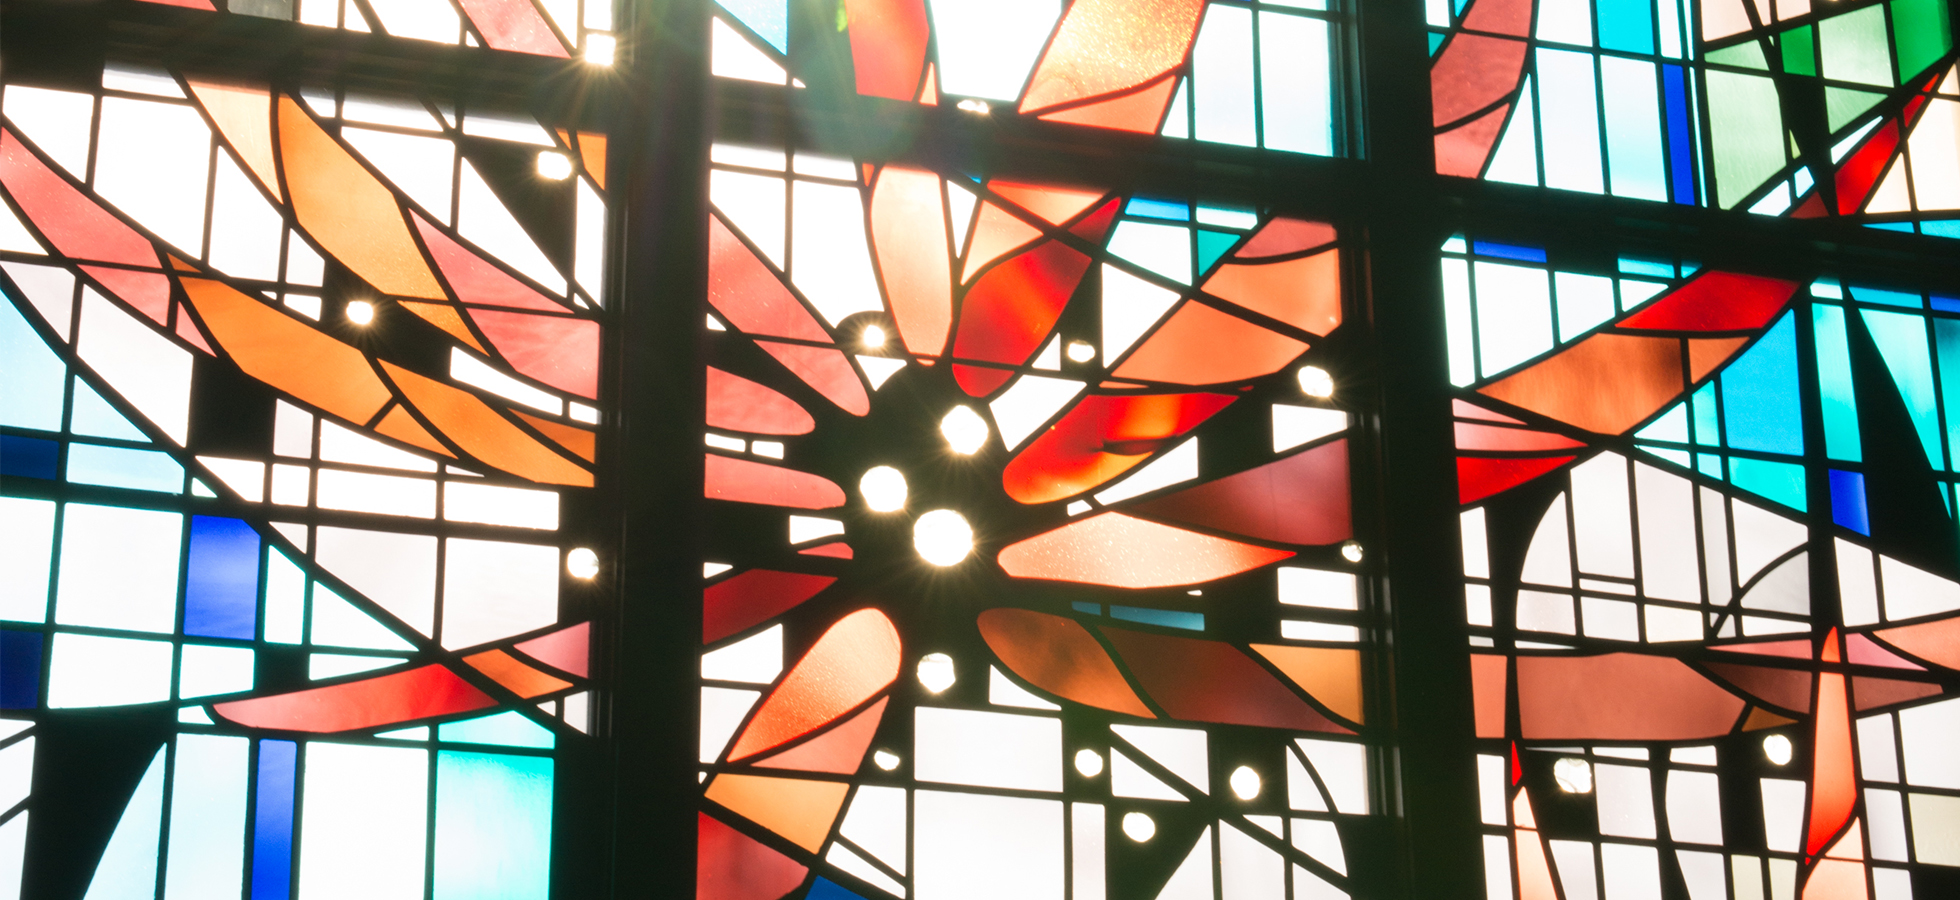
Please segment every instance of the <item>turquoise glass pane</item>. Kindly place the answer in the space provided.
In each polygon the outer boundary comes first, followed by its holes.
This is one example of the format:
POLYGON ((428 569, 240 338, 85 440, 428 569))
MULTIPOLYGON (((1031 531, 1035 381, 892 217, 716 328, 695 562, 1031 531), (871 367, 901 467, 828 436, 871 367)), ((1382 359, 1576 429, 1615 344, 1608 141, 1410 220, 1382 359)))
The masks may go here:
POLYGON ((69 446, 66 475, 69 482, 142 490, 177 493, 183 489, 183 469, 170 455, 161 452, 76 443, 69 446))
POLYGON ((1813 307, 1813 321, 1818 373, 1818 381, 1827 453, 1833 459, 1857 462, 1862 460, 1857 404, 1851 372, 1844 312, 1840 307, 1819 304, 1813 307))
POLYGON ((1800 511, 1806 510, 1805 469, 1799 464, 1769 461, 1738 457, 1728 459, 1731 482, 1739 487, 1800 511))
POLYGON ((1652 0, 1597 0, 1596 9, 1598 24, 1598 43, 1603 48, 1643 54, 1654 53, 1652 10, 1652 0))
POLYGON ((1863 310, 1862 317, 1901 395, 1930 464, 1937 468, 1945 457, 1942 451, 1937 404, 1933 382, 1925 319, 1919 315, 1863 310))
POLYGON ((536 748, 552 748, 555 742, 551 732, 514 710, 493 715, 442 724, 438 730, 439 740, 446 742, 474 743, 536 748))
MULTIPOLYGON (((1951 408, 1956 401, 1960 401, 1960 321, 1944 319, 1935 319, 1933 324, 1941 375, 1940 384, 1942 398, 1947 407, 1951 408)), ((1960 447, 1960 417, 1949 413, 1947 420, 1948 469, 1960 471, 1960 459, 1954 459, 1955 447, 1960 447)))
POLYGON ((11 303, 0 303, 0 382, 6 386, 0 393, 0 424, 49 431, 60 431, 61 425, 64 365, 11 303))
POLYGON ((438 754, 433 897, 437 900, 543 900, 549 894, 553 780, 553 762, 550 758, 444 751, 438 754))
POLYGON ((1803 452, 1801 409, 1798 387, 1794 314, 1787 314, 1720 376, 1727 445, 1735 448, 1777 453, 1799 454, 1803 452))

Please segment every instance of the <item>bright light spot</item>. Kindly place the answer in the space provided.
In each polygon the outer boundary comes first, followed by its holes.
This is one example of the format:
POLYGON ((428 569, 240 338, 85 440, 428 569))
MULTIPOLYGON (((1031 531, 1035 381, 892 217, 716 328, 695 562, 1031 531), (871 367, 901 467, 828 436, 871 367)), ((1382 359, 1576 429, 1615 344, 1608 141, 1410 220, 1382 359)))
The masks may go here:
POLYGON ((589 34, 586 39, 586 47, 582 57, 588 64, 608 66, 614 64, 616 52, 616 41, 613 36, 600 34, 589 34))
POLYGON ((1334 392, 1334 384, 1331 374, 1324 369, 1317 366, 1306 366, 1298 371, 1298 380, 1302 391, 1309 396, 1323 399, 1331 397, 1334 392))
POLYGON ((372 302, 364 300, 356 300, 348 303, 345 308, 346 318, 355 325, 365 326, 371 323, 375 316, 375 308, 372 302))
POLYGON ((885 750, 877 750, 873 757, 874 764, 884 771, 892 771, 900 764, 901 760, 897 755, 885 750))
POLYGON ((942 693, 957 681, 954 660, 945 653, 934 652, 921 658, 917 667, 917 676, 920 682, 930 693, 937 694, 942 693))
POLYGON ((1262 784, 1260 776, 1251 768, 1244 766, 1240 766, 1233 771, 1229 778, 1229 784, 1233 792, 1239 799, 1248 801, 1257 797, 1261 790, 1262 784))
POLYGON ((986 442, 990 434, 990 427, 971 407, 959 406, 949 411, 941 422, 940 431, 954 451, 963 455, 969 455, 979 450, 986 442))
POLYGON ((1097 776, 1103 771, 1104 761, 1100 754, 1091 749, 1085 748, 1075 753, 1074 764, 1078 772, 1085 777, 1093 778, 1097 776))
POLYGON ((892 512, 904 508, 908 495, 908 486, 903 474, 891 466, 878 466, 866 471, 860 482, 860 492, 869 508, 878 512, 892 512))
POLYGON ((1072 341, 1067 346, 1067 355, 1070 360, 1079 363, 1087 363, 1096 358, 1096 349, 1092 344, 1082 341, 1072 341))
POLYGON ((593 578, 598 574, 600 566, 597 554, 589 548, 579 547, 569 551, 566 556, 566 564, 567 572, 574 577, 584 580, 593 578))
POLYGON ((1793 759, 1794 751, 1793 745, 1788 737, 1780 734, 1774 734, 1766 737, 1763 742, 1763 747, 1766 757, 1774 764, 1780 766, 1787 765, 1793 759))
POLYGON ((1147 842, 1154 836, 1156 829, 1154 822, 1147 814, 1140 812, 1130 812, 1125 815, 1122 821, 1122 830, 1132 840, 1139 843, 1147 842))
POLYGON ((1360 543, 1349 539, 1341 545, 1340 551, 1343 558, 1352 563, 1359 563, 1363 557, 1363 549, 1360 543))
POLYGON ((1554 779, 1564 792, 1582 794, 1591 792, 1593 785, 1593 773, 1589 763, 1580 758, 1561 758, 1554 763, 1553 770, 1554 779))
POLYGON ((973 545, 973 532, 964 517, 954 511, 941 509, 927 512, 916 521, 914 531, 914 544, 921 557, 934 565, 951 566, 963 561, 971 552, 973 545))
POLYGON ((887 341, 887 334, 881 326, 875 325, 868 325, 861 332, 861 345, 866 349, 873 350, 883 348, 887 341))
POLYGON ((541 177, 551 180, 562 180, 571 175, 572 167, 570 160, 562 153, 550 150, 539 151, 536 161, 536 171, 541 177))
POLYGON ((958 109, 971 113, 982 115, 990 114, 991 106, 983 100, 975 99, 964 99, 957 104, 958 109))

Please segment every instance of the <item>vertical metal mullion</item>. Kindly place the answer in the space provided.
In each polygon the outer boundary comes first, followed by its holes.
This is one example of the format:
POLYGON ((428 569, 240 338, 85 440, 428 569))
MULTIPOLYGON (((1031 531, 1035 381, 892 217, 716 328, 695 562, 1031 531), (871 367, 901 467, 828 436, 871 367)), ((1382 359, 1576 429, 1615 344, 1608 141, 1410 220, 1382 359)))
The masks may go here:
MULTIPOLYGON (((612 796, 589 827, 607 845, 593 862, 610 876, 600 890, 574 894, 569 883, 557 885, 560 896, 693 898, 698 794, 693 735, 699 726, 695 660, 700 626, 700 530, 703 466, 699 434, 705 411, 702 336, 706 289, 707 174, 711 92, 708 51, 708 0, 642 0, 621 5, 623 104, 611 111, 612 249, 608 262, 616 320, 602 394, 614 416, 608 440, 613 462, 598 472, 597 495, 607 500, 606 521, 616 522, 607 573, 616 599, 600 673, 610 677, 611 695, 598 708, 612 796)), ((569 828, 558 833, 557 848, 582 857, 569 828)))

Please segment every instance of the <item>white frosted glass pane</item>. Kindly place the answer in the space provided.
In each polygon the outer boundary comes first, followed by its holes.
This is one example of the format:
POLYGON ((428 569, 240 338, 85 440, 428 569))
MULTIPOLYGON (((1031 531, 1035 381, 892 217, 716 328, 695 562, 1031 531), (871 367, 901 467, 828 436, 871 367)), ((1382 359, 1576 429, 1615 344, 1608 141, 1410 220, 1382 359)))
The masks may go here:
POLYGON ((1256 144, 1253 31, 1251 12, 1246 9, 1212 4, 1208 7, 1192 52, 1196 139, 1250 146, 1256 144))
POLYGON ((1295 741, 1326 787, 1338 812, 1351 815, 1366 815, 1369 811, 1366 747, 1358 743, 1302 738, 1295 741))
POLYGON ((396 448, 329 421, 321 423, 319 457, 326 461, 428 472, 436 472, 436 463, 413 453, 396 448))
POLYGON ((440 123, 421 102, 408 98, 347 92, 341 114, 346 120, 430 131, 440 130, 440 123))
POLYGON ((1259 16, 1262 120, 1265 147, 1321 155, 1332 155, 1331 65, 1327 22, 1318 19, 1262 12, 1259 16))
POLYGON ((447 543, 444 566, 443 645, 452 648, 467 646, 548 626, 558 620, 559 549, 552 546, 451 538, 447 543))
POLYGON ((1058 0, 931 0, 928 4, 937 41, 939 86, 942 93, 1004 101, 1016 100, 1062 9, 1058 0))
POLYGON ((435 537, 322 526, 318 529, 316 559, 323 567, 424 635, 433 633, 436 541, 435 537))
POLYGON ((1279 854, 1236 827, 1222 823, 1219 827, 1219 855, 1221 895, 1222 900, 1280 900, 1285 897, 1285 865, 1279 854))
POLYGON ((1676 850, 1676 854, 1688 892, 1689 900, 1730 900, 1726 887, 1727 879, 1726 870, 1721 853, 1676 850))
POLYGON ((1592 844, 1584 842, 1553 840, 1547 841, 1558 868, 1561 883, 1569 900, 1596 900, 1597 894, 1595 861, 1592 844))
POLYGON ((552 135, 532 119, 476 114, 472 114, 465 119, 462 129, 465 134, 507 141, 525 143, 548 147, 556 145, 552 135))
POLYGON ((1544 123, 1542 136, 1545 164, 1545 184, 1550 187, 1597 193, 1603 191, 1593 57, 1587 54, 1541 49, 1536 52, 1537 87, 1544 123))
POLYGON ((476 387, 515 401, 520 404, 555 415, 562 414, 565 403, 555 395, 519 380, 493 367, 458 347, 451 347, 450 376, 458 382, 476 387))
POLYGON ((1909 565, 1882 554, 1879 558, 1880 582, 1883 590, 1884 608, 1887 619, 1911 618, 1950 611, 1960 607, 1960 584, 1909 565))
POLYGON ((1518 105, 1502 135, 1485 173, 1486 180, 1535 186, 1539 184, 1539 159, 1536 130, 1537 118, 1533 78, 1526 77, 1518 95, 1518 105))
POLYGON ((556 529, 559 522, 559 495, 554 491, 526 489, 468 482, 452 481, 445 484, 443 490, 443 518, 452 521, 544 529, 556 529))
POLYGON ((710 763, 718 759, 749 710, 760 696, 760 691, 703 686, 701 696, 701 719, 699 733, 699 762, 710 763))
POLYGON ((289 232, 286 249, 287 259, 285 277, 288 282, 295 285, 310 286, 321 286, 324 279, 324 262, 320 255, 302 240, 296 232, 289 232))
POLYGON ((1566 495, 1557 496, 1541 519, 1528 550, 1522 573, 1523 580, 1528 583, 1562 586, 1570 586, 1572 582, 1566 495))
POLYGON ((883 309, 866 242, 862 196, 856 188, 798 180, 795 184, 793 201, 794 219, 791 274, 795 283, 821 315, 834 327, 852 313, 883 309))
POLYGON ((916 869, 913 886, 918 900, 997 900, 1006 896, 1022 900, 1060 900, 1064 893, 1064 849, 1063 807, 1061 801, 966 794, 921 790, 915 796, 914 862, 916 869))
POLYGON ((274 439, 272 444, 277 455, 300 458, 310 458, 313 454, 313 427, 314 417, 298 408, 283 401, 275 401, 274 439))
POLYGON ((1478 332, 1482 374, 1487 377, 1512 367, 1550 349, 1554 344, 1549 276, 1545 270, 1511 265, 1480 262, 1474 265, 1478 332))
POLYGON ((308 742, 305 749, 298 895, 304 897, 360 897, 372 900, 418 900, 423 897, 428 768, 428 750, 308 742))
POLYGON ((414 649, 408 642, 325 586, 315 583, 312 594, 312 613, 309 639, 316 644, 345 647, 392 650, 414 649))
POLYGON ((1044 791, 1060 790, 1062 783, 1061 723, 1060 719, 1003 713, 922 707, 916 710, 914 776, 922 781, 1044 791))
POLYGON ((270 281, 278 279, 283 221, 261 194, 257 185, 243 173, 226 153, 217 156, 210 241, 209 260, 212 266, 233 277, 270 281))
POLYGON ((32 307, 51 327, 58 337, 64 340, 72 338, 73 294, 76 279, 73 274, 64 269, 20 263, 6 262, 0 265, 14 281, 32 307))
POLYGON ((1559 339, 1564 341, 1573 339, 1583 332, 1611 318, 1615 311, 1614 287, 1612 278, 1558 271, 1554 276, 1558 311, 1559 339))
POLYGON ((26 835, 30 816, 29 811, 25 810, 0 827, 0 897, 11 899, 17 897, 24 868, 26 835))
POLYGON ((179 676, 179 696, 186 698, 223 694, 249 690, 254 686, 255 654, 251 648, 187 644, 182 647, 179 676))
POLYGON ((440 222, 450 223, 456 153, 454 144, 447 139, 347 127, 341 135, 391 182, 440 222))
POLYGON ((1029 375, 1024 375, 989 404, 1005 447, 1012 450, 1085 388, 1085 382, 1029 375))
POLYGON ((10 83, 5 87, 4 100, 0 107, 24 137, 33 142, 57 164, 79 180, 86 176, 91 127, 94 113, 94 98, 91 94, 29 87, 10 83))
POLYGON ((1275 404, 1272 408, 1273 450, 1277 453, 1344 430, 1348 424, 1347 414, 1341 410, 1275 404))
POLYGON ((401 658, 345 654, 313 653, 307 656, 307 674, 309 679, 318 680, 384 668, 401 662, 401 658))
POLYGON ((718 143, 711 146, 711 162, 783 171, 787 168, 787 153, 781 149, 748 147, 739 145, 718 143))
POLYGON ((1353 573, 1281 566, 1278 570, 1278 599, 1282 604, 1333 609, 1358 610, 1357 577, 1353 573))
POLYGON ((1075 803, 1070 805, 1072 886, 1071 893, 1073 900, 1104 900, 1106 895, 1105 880, 1105 808, 1099 804, 1075 803))
POLYGON ((1522 630, 1566 634, 1576 634, 1576 618, 1571 597, 1534 591, 1519 591, 1516 603, 1516 624, 1522 630))
POLYGON ((77 348, 79 355, 119 394, 179 445, 186 441, 192 355, 127 314, 89 288, 84 290, 77 348))
MULTIPOLYGON (((0 808, 9 810, 30 795, 33 778, 35 737, 29 736, 0 751, 0 808)), ((6 882, 0 880, 0 897, 9 896, 6 882)), ((30 724, 16 720, 7 724, 11 726, 30 724)))
POLYGON ((382 0, 371 5, 380 20, 382 28, 392 35, 451 44, 457 43, 461 32, 461 23, 456 13, 446 0, 382 0))
POLYGON ((702 655, 701 664, 701 677, 711 680, 766 684, 772 682, 783 669, 783 626, 778 624, 754 635, 702 655))
POLYGON ((576 231, 574 245, 574 275, 580 286, 596 301, 603 305, 606 299, 604 288, 604 275, 607 211, 604 201, 583 179, 576 182, 576 231))
POLYGON ((1882 714, 1858 720, 1857 727, 1861 773, 1865 779, 1886 782, 1898 781, 1898 763, 1891 715, 1882 714))
POLYGON ((1658 851, 1653 847, 1606 843, 1601 846, 1601 857, 1607 900, 1661 900, 1662 895, 1660 881, 1658 851))
POLYGON ((1908 799, 1915 856, 1918 862, 1949 866, 1960 866, 1960 797, 1920 794, 1911 794, 1908 799))
POLYGON ((1179 295, 1174 291, 1146 281, 1112 265, 1104 264, 1102 268, 1103 294, 1101 308, 1102 355, 1105 360, 1115 360, 1125 352, 1179 300, 1179 295))
POLYGON ((264 639, 270 642, 296 644, 302 640, 304 627, 306 578, 303 572, 280 551, 268 550, 265 596, 264 639))
POLYGON ((711 71, 715 76, 780 85, 788 82, 787 72, 779 64, 716 16, 712 21, 711 71))
POLYGON ((205 201, 211 136, 200 114, 191 106, 113 97, 103 98, 93 185, 103 198, 169 242, 194 256, 202 256, 205 201))
POLYGON ((1687 772, 1676 770, 1667 774, 1666 803, 1670 835, 1677 841, 1720 845, 1723 841, 1720 813, 1720 779, 1715 773, 1687 772))
POLYGON ((1947 700, 1898 712, 1906 782, 1913 785, 1948 788, 1960 788, 1960 754, 1954 751, 1960 744, 1960 700, 1947 700))
POLYGON ((242 738, 183 733, 177 740, 171 795, 170 832, 165 879, 164 900, 196 900, 238 895, 242 886, 246 809, 249 740, 242 738))
POLYGON ((1096 501, 1107 505, 1197 478, 1199 473, 1199 447, 1197 438, 1191 438, 1136 470, 1112 487, 1095 495, 1096 501))
POLYGON ((70 503, 65 510, 61 548, 61 575, 57 592, 56 621, 63 624, 168 633, 174 630, 182 515, 174 513, 70 503))
POLYGON ((710 195, 713 205, 732 221, 735 229, 756 246, 768 260, 780 268, 785 261, 786 217, 787 192, 782 178, 718 170, 710 172, 710 195))
POLYGON ((1509 900, 1512 896, 1511 857, 1509 841, 1505 837, 1493 835, 1484 835, 1483 840, 1486 900, 1509 900))
POLYGON ((1122 750, 1112 750, 1109 769, 1112 796, 1121 797, 1180 801, 1187 799, 1177 789, 1152 775, 1122 750))
POLYGON ((1873 624, 1879 621, 1876 581, 1872 555, 1870 551, 1839 538, 1835 543, 1839 581, 1839 591, 1843 618, 1847 625, 1873 624))
POLYGON ((839 833, 903 875, 906 870, 906 851, 907 796, 903 788, 861 785, 854 794, 839 833))
POLYGON ((1586 636, 1634 642, 1639 639, 1638 622, 1638 606, 1632 602, 1611 600, 1593 597, 1584 597, 1580 605, 1586 636))
POLYGON ((1595 765, 1594 770, 1600 832, 1605 835, 1653 838, 1656 832, 1650 775, 1647 769, 1613 765, 1595 765))
POLYGON ((1189 284, 1192 279, 1192 259, 1191 230, 1186 227, 1123 220, 1117 226, 1108 243, 1107 249, 1112 254, 1149 271, 1181 284, 1189 284))
POLYGON ((1478 792, 1481 821, 1488 825, 1508 825, 1507 812, 1508 805, 1505 798, 1506 772, 1505 760, 1501 756, 1487 755, 1477 755, 1478 792))
POLYGON ((1802 781, 1764 778, 1760 780, 1767 848, 1774 851, 1794 852, 1798 849, 1801 833, 1806 786, 1802 781))
POLYGON ((436 506, 436 489, 434 480, 352 472, 322 468, 317 477, 317 502, 320 508, 391 515, 433 518, 436 506))
POLYGON ((458 211, 457 222, 461 234, 494 257, 534 280, 550 292, 561 295, 566 292, 566 280, 492 191, 470 162, 465 159, 460 166, 458 211))
POLYGON ((47 704, 52 708, 113 706, 169 700, 171 686, 172 646, 166 642, 59 633, 53 635, 47 704))
POLYGON ((1465 260, 1446 258, 1441 261, 1445 303, 1445 318, 1448 335, 1450 380, 1453 385, 1466 386, 1477 379, 1470 293, 1469 263, 1465 260))
POLYGON ((1541 40, 1583 45, 1592 44, 1591 11, 1588 0, 1540 0, 1536 37, 1541 40))
POLYGON ((1868 789, 1864 792, 1866 817, 1869 824, 1869 839, 1873 857, 1877 859, 1903 862, 1908 860, 1907 840, 1903 807, 1900 794, 1894 791, 1868 789))
POLYGON ((996 667, 989 665, 988 702, 993 705, 1032 709, 1059 710, 1059 706, 1043 699, 1023 688, 1009 678, 996 667))
POLYGON ((95 868, 84 900, 146 900, 154 896, 160 845, 166 748, 160 746, 121 813, 115 829, 95 868))
POLYGON ((1627 481, 1627 460, 1609 452, 1572 469, 1573 520, 1579 572, 1630 578, 1634 573, 1630 500, 1627 481))
POLYGON ((1193 729, 1130 725, 1111 725, 1111 731, 1172 773, 1188 782, 1202 792, 1209 792, 1208 740, 1205 732, 1193 729))
POLYGON ((0 619, 27 622, 43 622, 46 618, 52 549, 55 502, 9 497, 0 497, 0 619))
POLYGON ((1611 56, 1601 56, 1600 62, 1612 194, 1661 201, 1667 200, 1667 186, 1660 128, 1660 111, 1655 64, 1611 56))

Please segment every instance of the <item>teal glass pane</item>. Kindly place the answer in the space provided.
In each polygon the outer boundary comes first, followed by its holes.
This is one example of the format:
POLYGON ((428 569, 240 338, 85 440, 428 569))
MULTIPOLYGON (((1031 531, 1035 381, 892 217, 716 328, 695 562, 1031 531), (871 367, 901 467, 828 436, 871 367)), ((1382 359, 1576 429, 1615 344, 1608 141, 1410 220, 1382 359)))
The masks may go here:
POLYGON ((1827 454, 1834 459, 1856 462, 1862 459, 1857 403, 1852 379, 1844 311, 1841 307, 1819 304, 1812 308, 1818 372, 1818 384, 1823 420, 1827 454))

